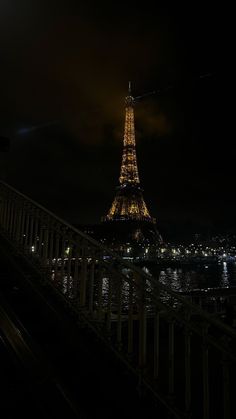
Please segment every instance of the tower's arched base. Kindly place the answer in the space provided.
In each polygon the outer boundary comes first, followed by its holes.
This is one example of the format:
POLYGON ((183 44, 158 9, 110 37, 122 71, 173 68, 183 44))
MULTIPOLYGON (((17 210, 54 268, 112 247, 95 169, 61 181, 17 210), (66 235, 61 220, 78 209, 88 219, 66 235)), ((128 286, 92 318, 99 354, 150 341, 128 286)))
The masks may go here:
POLYGON ((162 242, 162 238, 158 231, 155 223, 149 221, 131 220, 115 220, 113 221, 106 221, 102 223, 102 232, 103 237, 101 237, 102 242, 108 247, 112 249, 124 257, 131 258, 152 259, 157 257, 162 242))

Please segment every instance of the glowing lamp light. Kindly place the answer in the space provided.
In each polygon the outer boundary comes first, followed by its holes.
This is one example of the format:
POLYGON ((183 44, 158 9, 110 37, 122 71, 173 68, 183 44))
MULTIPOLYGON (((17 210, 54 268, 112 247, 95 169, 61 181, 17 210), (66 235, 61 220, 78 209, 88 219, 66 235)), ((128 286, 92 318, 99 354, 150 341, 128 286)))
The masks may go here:
POLYGON ((65 251, 66 254, 69 255, 71 249, 70 248, 69 246, 65 251))

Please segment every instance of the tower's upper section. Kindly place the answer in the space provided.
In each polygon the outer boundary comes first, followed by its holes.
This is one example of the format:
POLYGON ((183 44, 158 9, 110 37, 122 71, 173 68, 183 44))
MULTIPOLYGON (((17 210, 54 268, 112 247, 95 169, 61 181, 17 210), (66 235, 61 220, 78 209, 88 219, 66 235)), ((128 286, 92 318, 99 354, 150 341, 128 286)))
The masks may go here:
POLYGON ((128 94, 125 99, 125 127, 124 132, 123 151, 121 167, 120 175, 119 180, 120 185, 137 185, 140 183, 137 164, 136 149, 135 135, 134 114, 134 99, 131 93, 131 84, 129 81, 129 87, 128 94))

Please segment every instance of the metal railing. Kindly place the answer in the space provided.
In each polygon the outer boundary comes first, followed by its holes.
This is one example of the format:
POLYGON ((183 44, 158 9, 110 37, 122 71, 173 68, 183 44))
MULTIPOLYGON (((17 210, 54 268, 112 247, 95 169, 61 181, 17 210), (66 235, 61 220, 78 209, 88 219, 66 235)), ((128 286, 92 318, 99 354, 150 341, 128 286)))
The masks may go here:
POLYGON ((0 181, 0 231, 18 250, 31 261, 41 274, 62 297, 66 302, 109 346, 138 376, 140 386, 149 389, 167 408, 173 417, 213 419, 218 418, 230 419, 235 414, 233 400, 233 385, 236 379, 235 362, 236 333, 234 329, 218 320, 166 286, 159 283, 157 278, 148 275, 142 270, 128 262, 32 200, 5 183, 0 181))

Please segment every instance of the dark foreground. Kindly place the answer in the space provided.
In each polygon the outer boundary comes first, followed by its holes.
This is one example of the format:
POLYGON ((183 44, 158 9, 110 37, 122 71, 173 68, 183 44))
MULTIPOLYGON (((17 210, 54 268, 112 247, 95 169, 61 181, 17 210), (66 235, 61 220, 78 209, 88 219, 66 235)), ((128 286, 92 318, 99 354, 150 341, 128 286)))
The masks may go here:
POLYGON ((66 419, 75 418, 159 418, 163 419, 168 417, 162 406, 157 405, 150 396, 139 395, 137 379, 131 375, 119 361, 115 359, 102 342, 97 339, 83 324, 77 324, 72 314, 68 312, 61 302, 46 285, 39 285, 35 272, 19 257, 15 255, 5 242, 0 240, 0 351, 1 419, 25 418, 44 419, 61 417, 66 419))

